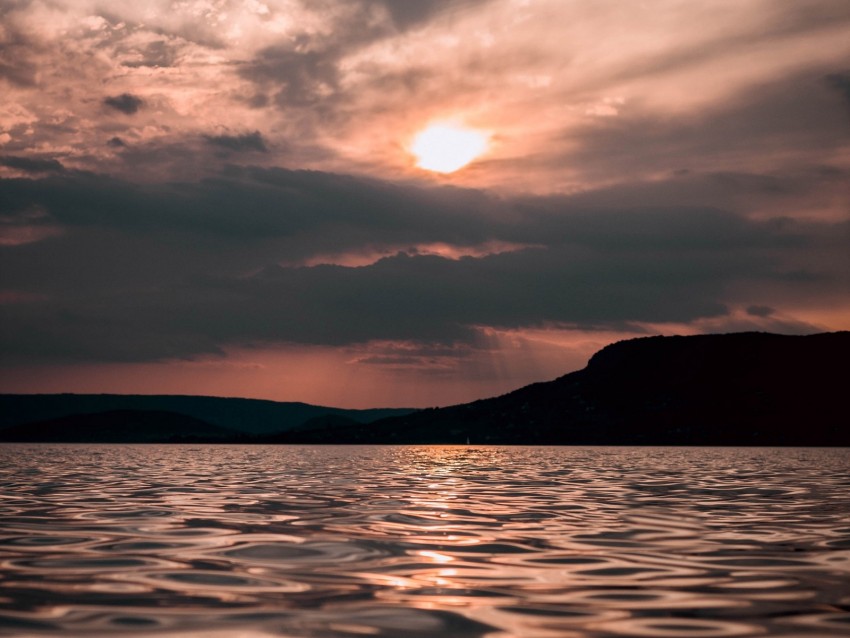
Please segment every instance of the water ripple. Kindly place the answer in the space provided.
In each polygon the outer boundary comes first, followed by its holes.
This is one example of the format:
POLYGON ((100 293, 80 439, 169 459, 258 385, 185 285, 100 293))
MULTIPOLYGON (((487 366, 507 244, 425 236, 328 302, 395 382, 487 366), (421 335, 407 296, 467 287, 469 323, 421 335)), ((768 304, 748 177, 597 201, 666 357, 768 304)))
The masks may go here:
POLYGON ((415 446, 218 446, 22 445, 0 445, 0 635, 12 636, 347 637, 351 636, 562 637, 837 636, 850 633, 850 455, 843 449, 558 448, 415 446))

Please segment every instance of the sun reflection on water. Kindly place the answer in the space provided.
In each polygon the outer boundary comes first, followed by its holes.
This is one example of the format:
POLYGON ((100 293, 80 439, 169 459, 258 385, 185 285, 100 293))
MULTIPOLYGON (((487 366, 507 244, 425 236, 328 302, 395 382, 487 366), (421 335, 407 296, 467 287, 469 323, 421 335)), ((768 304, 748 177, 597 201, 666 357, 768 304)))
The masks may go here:
POLYGON ((848 459, 840 451, 584 448, 507 448, 468 446, 375 447, 7 446, 0 448, 0 566, 5 610, 0 612, 0 624, 30 627, 32 635, 153 636, 459 636, 711 636, 806 633, 840 635, 846 628, 837 609, 850 597, 850 501, 846 498, 848 459))

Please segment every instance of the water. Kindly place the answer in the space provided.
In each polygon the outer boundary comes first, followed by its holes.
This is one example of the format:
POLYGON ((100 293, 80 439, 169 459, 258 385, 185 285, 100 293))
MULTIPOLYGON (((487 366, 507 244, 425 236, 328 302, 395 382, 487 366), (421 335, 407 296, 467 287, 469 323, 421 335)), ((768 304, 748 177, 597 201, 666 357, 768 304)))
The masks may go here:
POLYGON ((362 636, 553 637, 612 636, 850 636, 850 449, 590 448, 371 446, 367 447, 144 445, 16 445, 0 447, 0 634, 16 636, 190 636, 252 638, 275 636, 356 637, 362 636))

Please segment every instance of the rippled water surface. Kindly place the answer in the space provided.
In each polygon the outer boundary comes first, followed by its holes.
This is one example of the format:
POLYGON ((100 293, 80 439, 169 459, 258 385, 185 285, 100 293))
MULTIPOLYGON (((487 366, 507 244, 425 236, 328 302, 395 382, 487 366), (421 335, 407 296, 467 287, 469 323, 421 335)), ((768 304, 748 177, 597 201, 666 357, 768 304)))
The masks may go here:
POLYGON ((267 636, 494 636, 850 636, 850 449, 617 448, 364 446, 0 445, 0 634, 19 636, 198 636, 252 638, 267 636))

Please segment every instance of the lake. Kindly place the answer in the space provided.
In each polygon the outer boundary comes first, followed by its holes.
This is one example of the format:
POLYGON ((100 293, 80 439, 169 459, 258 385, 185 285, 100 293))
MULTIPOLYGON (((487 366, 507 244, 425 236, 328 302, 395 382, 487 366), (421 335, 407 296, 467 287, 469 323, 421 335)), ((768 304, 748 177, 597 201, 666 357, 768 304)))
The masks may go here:
POLYGON ((850 636, 850 450, 843 448, 502 447, 460 446, 282 446, 6 444, 0 450, 0 636, 200 636, 216 638, 404 636, 494 637, 673 636, 850 636))

